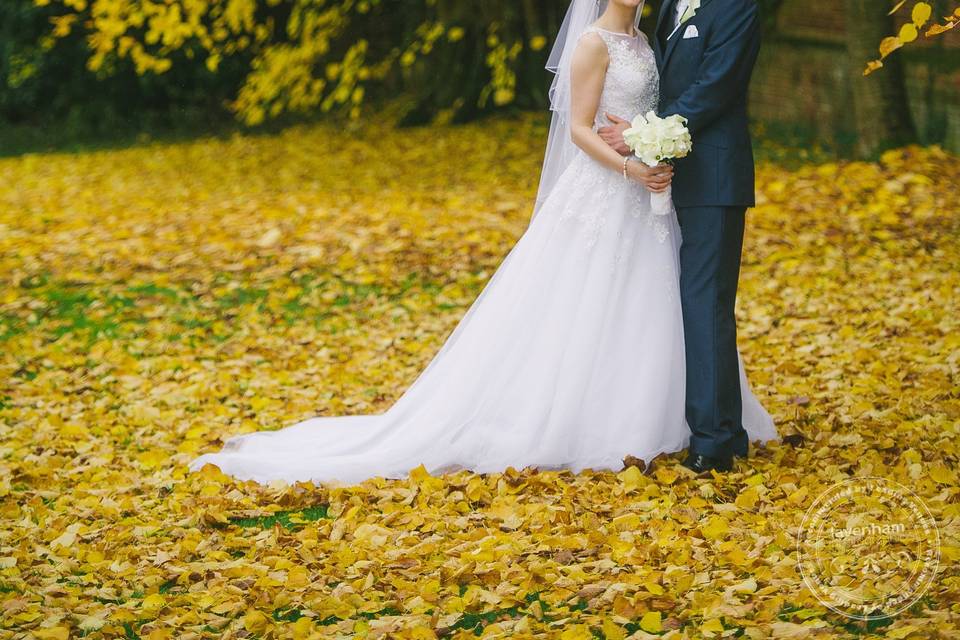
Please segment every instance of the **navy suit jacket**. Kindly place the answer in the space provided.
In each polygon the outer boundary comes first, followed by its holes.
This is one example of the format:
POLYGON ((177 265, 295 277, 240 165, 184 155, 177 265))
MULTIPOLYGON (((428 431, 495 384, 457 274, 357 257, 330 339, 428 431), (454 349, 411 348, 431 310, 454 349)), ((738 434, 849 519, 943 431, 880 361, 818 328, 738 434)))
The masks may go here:
POLYGON ((659 116, 679 114, 687 118, 693 141, 693 150, 689 156, 676 161, 672 192, 677 208, 709 206, 750 207, 755 205, 754 161, 747 117, 748 86, 760 46, 760 23, 756 0, 703 0, 695 16, 686 22, 667 40, 674 27, 677 0, 664 0, 660 10, 654 47, 660 74, 660 93, 659 116), (699 37, 684 38, 684 34, 694 26, 699 37))

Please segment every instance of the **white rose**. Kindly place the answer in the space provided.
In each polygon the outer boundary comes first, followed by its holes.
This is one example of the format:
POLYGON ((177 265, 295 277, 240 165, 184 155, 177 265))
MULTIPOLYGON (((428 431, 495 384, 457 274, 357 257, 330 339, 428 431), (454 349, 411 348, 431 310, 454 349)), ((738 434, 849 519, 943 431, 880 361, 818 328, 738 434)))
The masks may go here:
POLYGON ((635 155, 646 164, 651 165, 657 161, 657 153, 658 149, 652 145, 639 145, 634 151, 635 155))
POLYGON ((652 165, 663 159, 684 157, 689 154, 692 144, 690 133, 686 126, 686 119, 677 114, 662 119, 650 111, 645 114, 639 114, 632 120, 631 127, 624 131, 624 140, 637 157, 647 164, 652 165))

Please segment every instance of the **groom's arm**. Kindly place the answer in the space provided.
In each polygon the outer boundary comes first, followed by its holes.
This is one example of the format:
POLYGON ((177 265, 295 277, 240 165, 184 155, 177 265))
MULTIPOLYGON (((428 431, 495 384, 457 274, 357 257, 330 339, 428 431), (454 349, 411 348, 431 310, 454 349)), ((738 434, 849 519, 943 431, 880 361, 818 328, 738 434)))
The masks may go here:
POLYGON ((760 48, 760 23, 756 1, 742 0, 737 10, 732 10, 717 19, 712 27, 696 80, 675 100, 664 107, 659 115, 664 116, 679 114, 688 119, 688 127, 696 140, 696 133, 710 124, 745 90, 760 48))

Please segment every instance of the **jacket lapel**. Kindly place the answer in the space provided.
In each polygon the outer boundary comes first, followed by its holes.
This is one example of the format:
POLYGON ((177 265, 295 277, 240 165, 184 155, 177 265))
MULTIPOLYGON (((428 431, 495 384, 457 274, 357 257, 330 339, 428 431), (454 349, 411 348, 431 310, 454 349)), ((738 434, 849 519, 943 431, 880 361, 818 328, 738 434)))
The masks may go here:
POLYGON ((655 29, 655 45, 654 49, 656 56, 658 65, 662 67, 664 57, 666 38, 670 31, 669 27, 671 22, 667 16, 672 16, 677 0, 664 0, 661 4, 655 29))
MULTIPOLYGON (((661 70, 665 68, 671 55, 675 49, 678 43, 683 37, 683 33, 689 25, 696 24, 697 16, 696 15, 678 28, 667 41, 665 50, 662 55, 660 66, 661 70)), ((711 0, 701 0, 701 4, 697 14, 699 15, 711 0)), ((673 2, 668 3, 672 4, 673 2)))

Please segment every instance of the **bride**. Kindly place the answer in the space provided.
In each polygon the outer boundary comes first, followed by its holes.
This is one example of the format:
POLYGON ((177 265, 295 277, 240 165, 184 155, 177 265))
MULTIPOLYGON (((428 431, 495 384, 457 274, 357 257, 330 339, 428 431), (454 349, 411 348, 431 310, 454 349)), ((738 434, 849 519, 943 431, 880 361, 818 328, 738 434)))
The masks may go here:
MULTIPOLYGON (((433 475, 464 469, 487 473, 513 468, 620 470, 627 455, 649 462, 657 455, 686 448, 691 434, 685 420, 685 358, 679 282, 680 231, 675 213, 662 217, 651 212, 650 194, 665 190, 673 179, 670 166, 653 169, 617 154, 596 132, 609 122, 603 113, 637 114, 657 109, 659 77, 653 51, 638 28, 642 0, 573 0, 547 66, 557 74, 550 92, 553 117, 534 215, 529 226, 427 367, 392 407, 382 414, 311 418, 280 430, 249 433, 228 438, 220 452, 204 454, 189 463, 192 471, 211 463, 230 476, 265 483, 275 480, 351 484, 373 477, 402 478, 421 464, 433 475)), ((744 427, 752 441, 777 438, 772 420, 750 391, 740 365, 744 427)))

